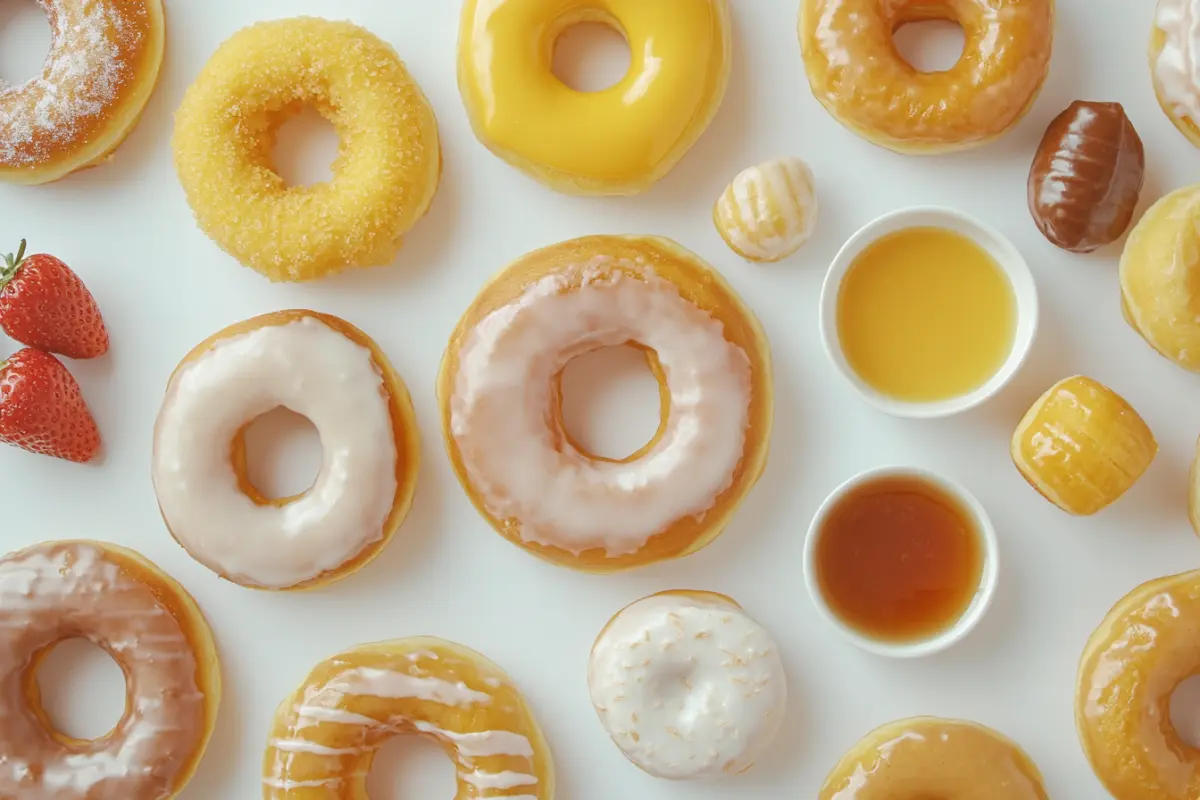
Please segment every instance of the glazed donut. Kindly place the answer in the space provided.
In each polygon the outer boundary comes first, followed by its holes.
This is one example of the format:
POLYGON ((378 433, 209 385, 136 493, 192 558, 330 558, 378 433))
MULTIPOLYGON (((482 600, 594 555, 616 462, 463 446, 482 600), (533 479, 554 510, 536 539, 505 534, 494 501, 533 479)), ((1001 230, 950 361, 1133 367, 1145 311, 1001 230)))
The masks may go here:
POLYGON ((758 321, 719 274, 676 243, 658 237, 592 236, 561 243, 528 254, 505 268, 484 287, 455 328, 442 361, 438 389, 446 447, 459 480, 482 515, 506 539, 555 564, 592 572, 614 572, 692 553, 714 541, 764 470, 772 421, 772 377, 769 347, 758 321), (564 431, 561 412, 561 377, 567 362, 587 351, 628 343, 639 345, 660 385, 662 423, 651 442, 626 459, 604 459, 589 454, 564 431))
POLYGON ((463 5, 458 46, 458 85, 476 137, 498 157, 561 193, 581 195, 632 195, 646 190, 669 172, 707 129, 723 99, 731 67, 731 27, 727 0, 673 0, 669 3, 648 3, 643 0, 485 0, 466 0, 463 5), (631 65, 623 80, 599 92, 579 92, 563 84, 551 71, 555 42, 566 29, 583 22, 601 22, 620 32, 630 45, 631 65))
POLYGON ((277 711, 263 762, 263 800, 318 797, 367 800, 366 777, 377 751, 384 741, 398 734, 418 734, 440 742, 457 767, 458 789, 456 800, 501 797, 511 800, 552 800, 554 795, 554 767, 548 744, 519 690, 498 666, 464 646, 429 637, 416 637, 359 646, 320 663, 277 711))
POLYGON ((1114 605, 1086 643, 1079 665, 1075 703, 1075 717, 1080 743, 1096 775, 1115 800, 1190 800, 1200 795, 1200 777, 1194 748, 1182 739, 1171 723, 1170 698, 1177 686, 1200 670, 1200 642, 1195 634, 1200 612, 1200 571, 1193 571, 1144 582, 1114 605))
POLYGON ((1195 34, 1197 21, 1200 17, 1200 4, 1195 0, 1158 0, 1156 7, 1151 37, 1149 58, 1155 94, 1161 108, 1178 130, 1200 148, 1200 82, 1197 71, 1197 63, 1200 56, 1200 43, 1195 34))
POLYGON ((257 317, 219 331, 188 353, 171 377, 154 431, 153 482, 162 515, 171 534, 195 559, 231 582, 257 589, 305 589, 334 582, 359 570, 380 553, 405 519, 414 497, 419 461, 418 431, 409 392, 380 349, 366 334, 335 316, 291 309, 257 317), (244 431, 258 416, 283 406, 311 420, 320 437, 324 452, 321 469, 312 487, 297 497, 268 499, 251 483, 246 470, 244 431))
POLYGON ((51 46, 40 75, 17 87, 0 80, 0 180, 25 185, 45 184, 107 160, 135 127, 157 83, 165 45, 165 22, 161 0, 37 0, 51 22, 51 46))
POLYGON ((933 154, 979 146, 996 139, 1013 127, 1031 108, 1049 72, 1055 19, 1054 0, 833 0, 802 0, 798 32, 810 86, 815 97, 842 125, 868 141, 900 153, 933 154), (965 39, 962 57, 949 71, 925 73, 912 68, 898 53, 891 37, 902 25, 933 19, 952 20, 963 28, 965 39))
POLYGON ((426 212, 439 184, 441 161, 437 122, 431 106, 392 48, 369 31, 349 23, 302 17, 258 23, 238 32, 221 45, 186 93, 176 116, 173 143, 177 172, 200 228, 231 255, 274 281, 300 281, 318 278, 352 267, 389 265, 400 247, 401 238, 426 212), (286 118, 308 103, 330 121, 342 139, 331 182, 291 188, 274 170, 271 161, 275 132, 286 118))
POLYGON ((675 780, 708 779, 745 772, 762 754, 777 734, 786 711, 787 691, 786 678, 776 645, 767 632, 730 598, 715 593, 677 590, 655 594, 625 607, 609 621, 593 644, 588 669, 588 688, 601 724, 627 759, 651 776, 675 780))
POLYGON ((0 559, 0 751, 0 797, 18 799, 95 800, 102 798, 141 800, 175 797, 191 779, 204 753, 214 726, 221 693, 219 661, 210 629, 193 599, 181 586, 138 553, 113 545, 90 541, 64 541, 39 544, 0 559), (126 682, 125 712, 112 731, 94 740, 75 740, 54 729, 42 705, 36 674, 40 662, 58 643, 71 638, 84 638, 103 648, 121 666, 126 682))
POLYGON ((847 752, 827 777, 818 796, 818 800, 890 800, 894 798, 944 798, 948 800, 1048 800, 1039 770, 1026 753, 1015 743, 998 732, 977 723, 928 717, 915 717, 886 724, 872 731, 847 752))
POLYGON ((1200 251, 1194 245, 1193 233, 1200 224, 1200 183, 1175 190, 1154 203, 1134 227, 1126 241, 1119 264, 1122 309, 1125 320, 1155 351, 1186 370, 1200 373, 1200 320, 1195 309, 1197 303, 1195 286, 1200 278, 1200 251))

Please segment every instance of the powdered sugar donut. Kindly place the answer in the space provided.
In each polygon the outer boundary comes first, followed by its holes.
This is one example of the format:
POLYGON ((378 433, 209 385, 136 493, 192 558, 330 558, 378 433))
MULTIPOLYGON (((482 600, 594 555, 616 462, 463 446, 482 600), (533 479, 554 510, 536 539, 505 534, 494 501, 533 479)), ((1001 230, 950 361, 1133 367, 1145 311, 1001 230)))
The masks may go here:
POLYGON ((611 619, 593 645, 588 672, 589 691, 599 718, 616 745, 631 762, 653 776, 670 779, 704 779, 740 773, 750 768, 776 735, 785 713, 787 697, 786 677, 775 644, 767 632, 727 596, 707 592, 671 591, 649 596, 626 607, 611 619))
POLYGON ((100 163, 116 149, 136 125, 158 79, 165 43, 164 11, 160 0, 37 0, 49 18, 52 44, 40 75, 17 87, 0 81, 0 180, 24 184, 41 184, 55 181, 74 171, 100 163))

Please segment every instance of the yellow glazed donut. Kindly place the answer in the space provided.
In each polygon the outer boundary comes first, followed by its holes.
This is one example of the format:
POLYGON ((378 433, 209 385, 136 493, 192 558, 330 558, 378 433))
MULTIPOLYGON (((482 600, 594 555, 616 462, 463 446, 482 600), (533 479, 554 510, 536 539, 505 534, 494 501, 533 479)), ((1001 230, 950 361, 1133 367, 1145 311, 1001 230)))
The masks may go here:
POLYGON ((875 729, 851 748, 827 777, 818 795, 818 800, 897 800, 904 798, 936 798, 940 800, 1048 800, 1039 770, 1026 753, 1014 742, 990 728, 973 722, 926 717, 916 717, 892 722, 875 729))
POLYGON ((221 694, 219 660, 210 629, 195 602, 181 586, 138 553, 110 544, 83 540, 42 543, 0 559, 0 755, 0 797, 16 800, 43 798, 58 800, 158 800, 175 797, 191 779, 204 753, 216 720, 221 694), (42 659, 62 640, 84 638, 103 648, 120 665, 126 681, 125 712, 111 732, 93 740, 75 740, 54 729, 43 707, 36 674, 42 659))
POLYGON ((0 81, 0 180, 20 184, 45 184, 106 160, 135 127, 157 83, 165 45, 164 11, 160 0, 38 0, 50 21, 52 43, 40 74, 18 87, 0 81))
POLYGON ((1158 446, 1151 430, 1137 412, 1119 395, 1099 382, 1083 376, 1075 376, 1056 383, 1036 401, 1015 429, 1010 445, 1010 455, 1019 472, 1036 491, 1064 511, 1077 516, 1097 514, 1129 490, 1150 466, 1158 452, 1158 446))
POLYGON ((221 330, 192 350, 173 372, 155 425, 152 477, 160 509, 170 533, 195 559, 232 582, 258 589, 305 589, 327 584, 356 572, 381 553, 408 514, 415 492, 419 461, 418 431, 411 400, 404 383, 369 336, 338 317, 302 310, 288 310, 260 316, 221 330), (311 420, 324 448, 321 469, 312 487, 296 497, 269 499, 253 486, 246 472, 244 431, 257 417, 282 406, 311 420))
POLYGON ((591 572, 612 572, 694 553, 716 538, 764 470, 772 422, 772 377, 769 346, 757 319, 722 278, 696 256, 668 239, 645 236, 591 236, 560 243, 522 256, 486 284, 454 330, 442 362, 438 386, 446 448, 459 479, 480 513, 506 539, 553 563, 591 572), (561 374, 570 360, 589 351, 628 343, 640 347, 660 384, 661 423, 651 442, 624 459, 599 458, 572 441, 562 425, 561 374))
POLYGON ((1126 320, 1154 350, 1185 369, 1200 373, 1200 248, 1196 244, 1196 230, 1200 223, 1200 183, 1175 190, 1154 203, 1130 233, 1123 251, 1119 268, 1122 308, 1126 320))
POLYGON ((629 195, 642 192, 668 173, 703 133, 715 115, 727 86, 731 61, 731 29, 727 0, 672 0, 663 3, 638 0, 464 0, 458 46, 458 83, 475 135, 498 157, 562 193, 588 195, 629 195), (581 92, 564 85, 551 71, 555 42, 566 29, 581 22, 602 22, 622 33, 630 45, 631 63, 627 75, 615 85, 600 92, 581 92))
POLYGON ((1200 671, 1200 637, 1196 636, 1200 618, 1200 570, 1147 581, 1124 597, 1110 610, 1086 644, 1079 666, 1074 713, 1082 748, 1098 778, 1115 800, 1192 800, 1200 795, 1200 756, 1172 727, 1170 712, 1170 696, 1183 681, 1200 671))
POLYGON ((431 637, 416 637, 359 646, 320 663, 277 711, 264 758, 263 789, 264 800, 367 800, 366 777, 378 748, 388 739, 399 734, 422 735, 440 743, 457 766, 458 789, 455 800, 506 798, 510 800, 554 800, 554 767, 548 744, 519 690, 499 667, 469 648, 431 637))
POLYGON ((176 116, 173 142, 177 172, 200 228, 233 256, 276 282, 317 279, 350 267, 386 266, 396 256, 402 237, 427 211, 440 181, 441 159, 437 123, 431 106, 391 46, 368 31, 350 23, 304 17, 259 23, 242 30, 222 44, 186 93, 176 116), (332 123, 342 140, 330 182, 309 186, 290 186, 274 171, 271 160, 275 132, 285 119, 305 105, 311 105, 332 123))
POLYGON ((1196 20, 1200 15, 1200 8, 1194 0, 1158 0, 1154 16, 1149 55, 1154 90, 1160 106, 1172 122, 1193 144, 1200 146, 1200 81, 1197 76, 1197 60, 1200 55, 1200 42, 1195 35, 1196 20))
POLYGON ((931 154, 975 147, 996 139, 1017 123, 1033 104, 1049 71, 1055 20, 1054 0, 802 0, 798 32, 812 93, 840 123, 868 141, 900 153, 931 154), (905 24, 933 19, 953 20, 963 28, 965 39, 962 57, 949 71, 927 73, 916 70, 900 56, 892 40, 894 32, 905 24))

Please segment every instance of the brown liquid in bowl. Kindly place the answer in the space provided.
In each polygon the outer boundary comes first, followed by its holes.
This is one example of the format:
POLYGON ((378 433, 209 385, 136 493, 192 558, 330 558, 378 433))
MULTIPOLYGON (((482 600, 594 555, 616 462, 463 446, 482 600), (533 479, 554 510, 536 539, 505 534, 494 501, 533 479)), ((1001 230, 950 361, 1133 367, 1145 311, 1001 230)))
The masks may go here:
POLYGON ((847 625, 871 638, 893 642, 905 642, 929 638, 952 626, 968 608, 981 582, 984 556, 982 538, 968 510, 939 487, 917 477, 887 477, 866 482, 850 491, 834 506, 821 527, 815 553, 816 574, 821 594, 834 613, 847 625))

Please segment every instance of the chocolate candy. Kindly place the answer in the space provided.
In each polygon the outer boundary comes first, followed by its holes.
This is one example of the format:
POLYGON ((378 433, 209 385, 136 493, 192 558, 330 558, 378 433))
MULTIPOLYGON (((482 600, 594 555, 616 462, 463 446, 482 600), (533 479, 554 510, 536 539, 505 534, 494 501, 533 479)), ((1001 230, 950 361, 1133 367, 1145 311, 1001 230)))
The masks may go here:
POLYGON ((1144 179, 1144 151, 1142 142, 1120 104, 1076 101, 1050 123, 1034 158, 1028 181, 1028 203, 1036 224, 1049 241, 1068 252, 1086 253, 1117 240, 1129 226, 1144 179))

